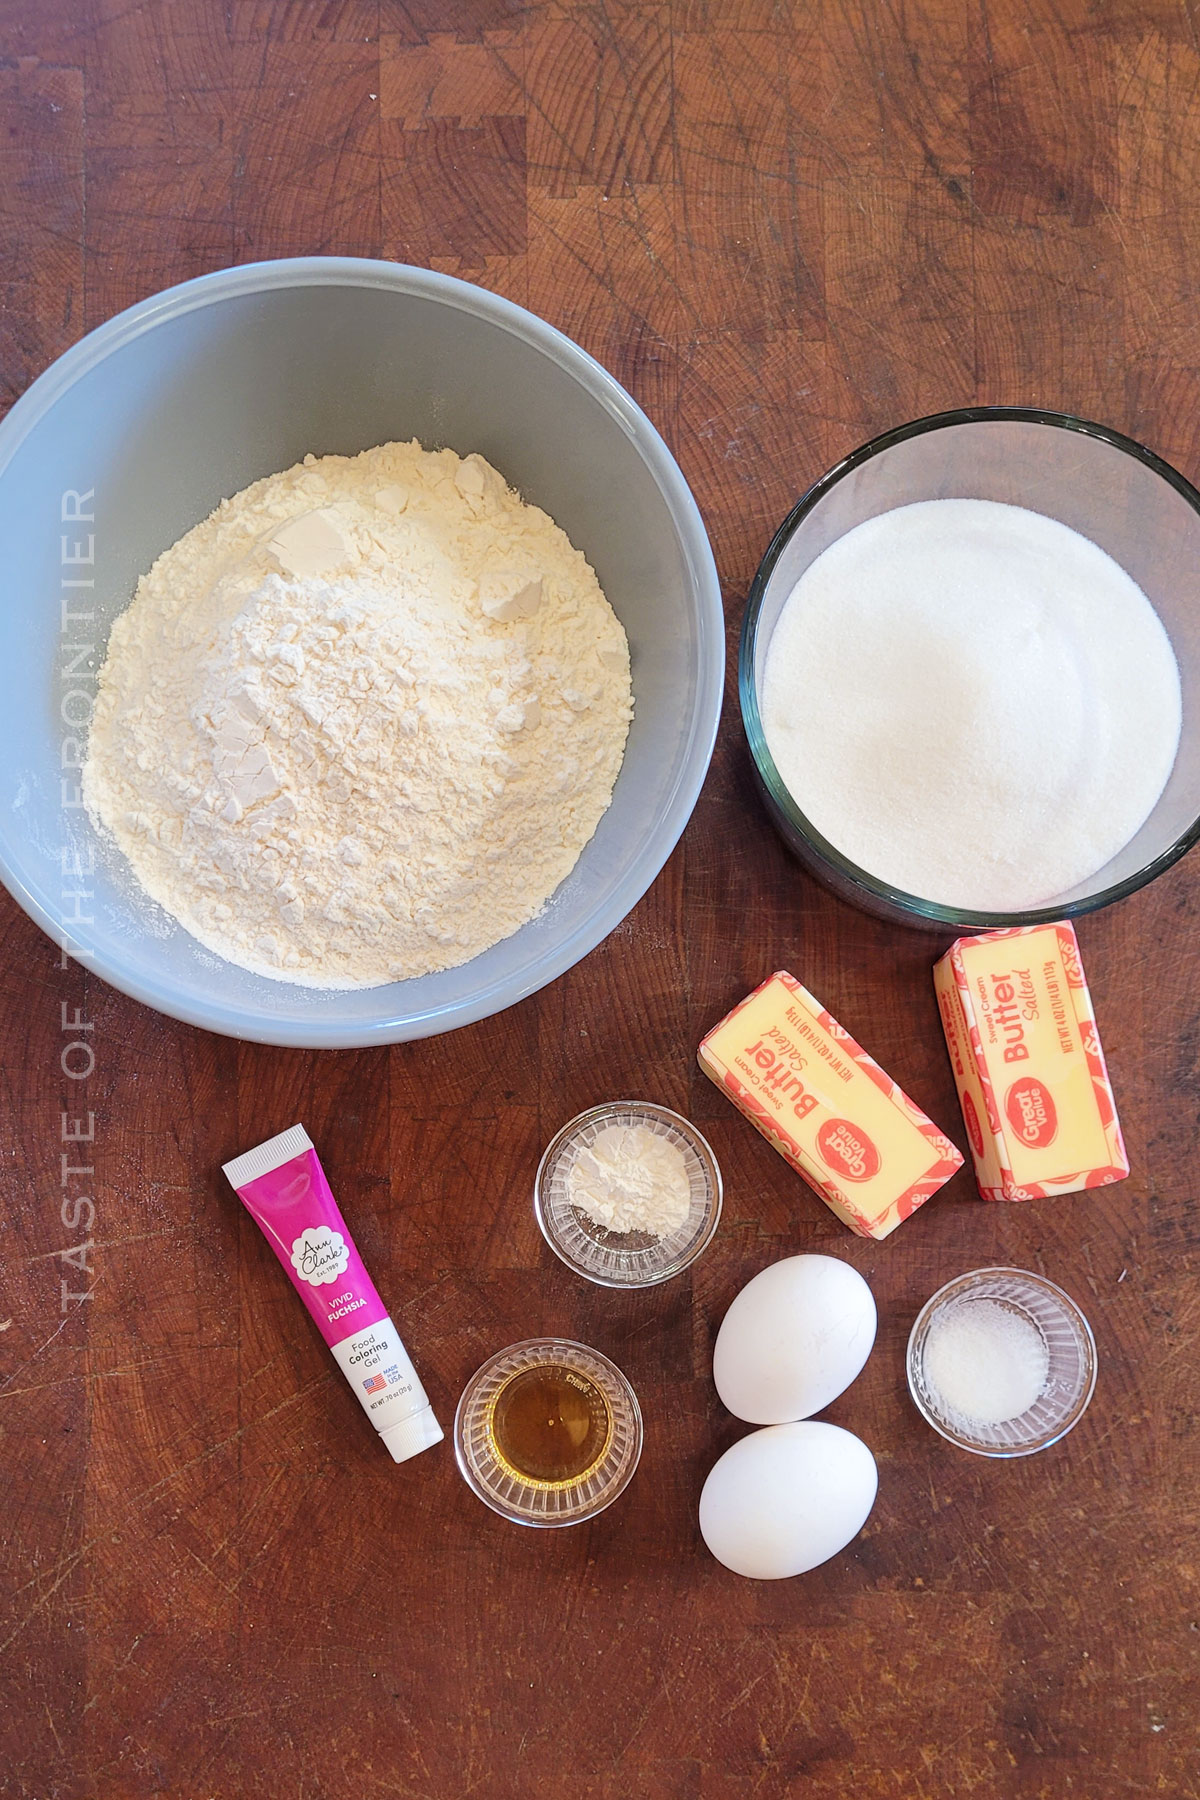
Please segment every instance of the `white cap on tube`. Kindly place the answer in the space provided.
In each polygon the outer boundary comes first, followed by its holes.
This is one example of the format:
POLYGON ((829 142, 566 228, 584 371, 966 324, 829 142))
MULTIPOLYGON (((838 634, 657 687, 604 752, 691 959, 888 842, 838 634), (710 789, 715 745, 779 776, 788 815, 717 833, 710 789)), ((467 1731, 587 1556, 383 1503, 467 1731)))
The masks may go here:
POLYGON ((403 1421, 381 1431, 380 1435, 395 1462, 403 1462, 441 1441, 444 1434, 435 1417, 432 1408, 428 1405, 403 1421))

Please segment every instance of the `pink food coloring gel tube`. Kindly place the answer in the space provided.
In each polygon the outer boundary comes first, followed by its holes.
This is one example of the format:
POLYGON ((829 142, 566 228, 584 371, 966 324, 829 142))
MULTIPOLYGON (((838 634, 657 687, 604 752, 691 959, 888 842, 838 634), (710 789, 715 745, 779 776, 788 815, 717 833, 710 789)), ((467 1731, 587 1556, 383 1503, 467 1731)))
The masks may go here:
POLYGON ((269 1241, 359 1400, 395 1461, 402 1462, 440 1441, 444 1436, 401 1340, 354 1245, 307 1132, 298 1124, 224 1165, 224 1172, 269 1241))

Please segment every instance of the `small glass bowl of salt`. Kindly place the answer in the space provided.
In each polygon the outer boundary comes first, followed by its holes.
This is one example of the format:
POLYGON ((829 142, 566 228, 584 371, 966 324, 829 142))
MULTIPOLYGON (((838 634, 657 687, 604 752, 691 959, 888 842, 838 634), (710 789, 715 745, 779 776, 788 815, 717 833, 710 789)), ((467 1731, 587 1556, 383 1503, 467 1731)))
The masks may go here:
POLYGON ((692 1264, 712 1240, 722 1211, 722 1178, 713 1151, 704 1136, 683 1116, 650 1102, 618 1101, 594 1107, 572 1119, 553 1138, 542 1157, 535 1180, 533 1210, 548 1245, 568 1267, 595 1284, 617 1288, 649 1287, 670 1279, 692 1264))
POLYGON ((1090 1402, 1096 1381, 1096 1348, 1089 1324, 1072 1299, 1059 1287, 1035 1273, 997 1266, 969 1272, 944 1285, 921 1309, 910 1334, 907 1355, 908 1384, 917 1409, 932 1427, 957 1447, 996 1459, 1027 1456, 1060 1440, 1079 1420, 1090 1402))

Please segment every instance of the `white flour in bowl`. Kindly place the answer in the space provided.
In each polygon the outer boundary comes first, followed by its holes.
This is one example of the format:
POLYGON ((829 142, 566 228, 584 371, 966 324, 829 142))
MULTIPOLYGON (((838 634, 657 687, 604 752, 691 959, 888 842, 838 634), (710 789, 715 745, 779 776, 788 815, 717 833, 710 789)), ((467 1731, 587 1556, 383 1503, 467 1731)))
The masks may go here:
POLYGON ((482 457, 423 451, 415 442, 304 462, 231 498, 160 557, 111 631, 82 777, 89 814, 112 833, 146 890, 202 943, 237 965, 312 986, 365 987, 459 965, 532 920, 573 867, 612 798, 632 711, 628 642, 588 563, 548 515, 520 499, 482 457))
POLYGON ((1168 636, 1144 593, 1096 544, 1049 517, 1018 507, 968 498, 913 503, 876 516, 837 539, 806 570, 782 608, 766 656, 760 709, 767 743, 782 780, 806 817, 827 840, 865 871, 898 889, 947 906, 990 912, 1018 911, 1046 904, 1097 872, 1133 837, 1155 805, 1173 766, 1181 725, 1180 679, 1168 636))

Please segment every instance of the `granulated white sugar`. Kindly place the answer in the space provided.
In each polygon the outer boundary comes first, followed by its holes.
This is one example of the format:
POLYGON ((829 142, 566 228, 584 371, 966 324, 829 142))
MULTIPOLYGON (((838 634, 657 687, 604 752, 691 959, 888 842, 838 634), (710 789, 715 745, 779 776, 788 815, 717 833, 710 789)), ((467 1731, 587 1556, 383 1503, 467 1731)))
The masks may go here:
POLYGON ((829 546, 804 573, 782 609, 767 651, 761 709, 767 744, 784 783, 811 824, 855 864, 894 887, 949 906, 999 913, 1049 903, 1098 871, 1133 837, 1155 805, 1174 763, 1181 723, 1180 681, 1168 635, 1139 585, 1097 545, 1049 516, 981 500, 945 499, 902 506, 859 525, 829 546))
POLYGON ((933 1319, 924 1348, 923 1365, 926 1382, 946 1413, 979 1425, 994 1425, 1019 1416, 1032 1406, 1045 1387, 1049 1364, 1048 1350, 1040 1331, 1030 1319, 995 1300, 984 1298, 954 1301, 933 1319))

